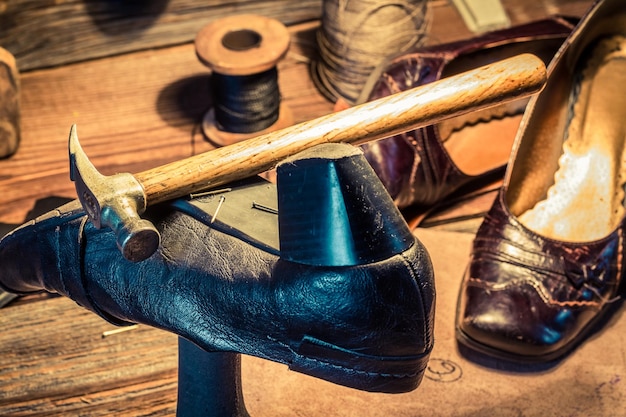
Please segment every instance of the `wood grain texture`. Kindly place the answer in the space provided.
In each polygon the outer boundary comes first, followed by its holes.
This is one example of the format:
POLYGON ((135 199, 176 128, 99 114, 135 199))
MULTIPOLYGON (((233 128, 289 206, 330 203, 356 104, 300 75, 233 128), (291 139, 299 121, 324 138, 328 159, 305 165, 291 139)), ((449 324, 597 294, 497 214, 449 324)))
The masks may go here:
MULTIPOLYGON (((154 50, 147 50, 50 69, 27 71, 22 77, 22 145, 15 156, 0 162, 0 222, 20 223, 37 199, 54 195, 75 196, 68 174, 67 136, 72 123, 78 123, 81 141, 94 164, 104 173, 139 172, 213 148, 199 133, 200 119, 209 102, 206 68, 197 61, 192 43, 154 50)), ((304 416, 413 417, 418 415, 483 417, 567 415, 622 416, 626 395, 624 380, 626 333, 623 311, 563 363, 542 372, 503 371, 499 363, 478 365, 459 355, 454 339, 454 313, 458 288, 471 242, 471 230, 455 233, 432 229, 418 229, 417 234, 432 255, 437 281, 436 346, 426 378, 418 390, 408 394, 389 395, 358 392, 286 370, 286 366, 248 357, 242 358, 244 393, 251 416, 304 416)), ((176 404, 176 336, 145 327, 102 340, 101 333, 112 326, 64 298, 40 297, 0 309, 0 415, 23 416, 174 416, 176 404)), ((293 37, 289 54, 279 65, 281 91, 299 123, 332 112, 332 104, 323 100, 309 79, 307 61, 314 52, 313 24, 289 28, 293 37)), ((513 23, 522 23, 556 13, 582 15, 592 0, 552 0, 534 1, 502 0, 513 23)), ((433 0, 433 21, 428 40, 431 45, 472 36, 447 0, 433 0)), ((47 13, 45 7, 85 7, 77 1, 0 1, 0 15, 15 5, 40 5, 39 15, 47 13)), ((49 49, 59 51, 58 38, 50 36, 24 55, 35 63, 49 49)), ((134 39, 111 36, 112 45, 98 47, 101 53, 118 55, 134 39)), ((68 46, 67 58, 79 59, 81 52, 74 39, 68 46)), ((26 26, 10 31, 36 33, 37 24, 25 22, 26 26)), ((245 3, 246 10, 254 12, 262 1, 245 3)), ((160 45, 169 45, 165 35, 154 42, 160 45)), ((223 8, 242 3, 224 2, 223 8)), ((9 32, 0 20, 0 32, 9 32)), ((171 0, 170 7, 186 2, 171 0)), ((446 223, 447 230, 455 230, 453 223, 446 223)))
MULTIPOLYGON (((202 116, 210 103, 208 84, 209 72, 196 58, 193 43, 155 50, 148 50, 54 68, 22 72, 22 139, 19 151, 11 159, 0 160, 0 222, 20 224, 37 199, 54 195, 73 198, 75 194, 73 183, 69 180, 67 142, 70 126, 77 122, 82 145, 96 167, 105 174, 120 172, 138 172, 193 155, 214 148, 203 138, 200 128, 202 116)), ((281 95, 293 113, 295 122, 301 122, 333 112, 333 106, 318 93, 308 74, 308 61, 316 54, 315 33, 317 22, 288 27, 292 36, 290 50, 278 66, 281 95)), ((427 42, 434 44, 467 38, 471 36, 457 11, 445 0, 431 0, 432 22, 427 42)), ((539 19, 554 13, 580 15, 590 6, 591 0, 577 0, 542 2, 519 2, 515 0, 503 0, 508 13, 513 7, 519 12, 511 18, 518 23, 539 19)), ((41 13, 47 13, 46 7, 56 7, 79 2, 44 2, 33 0, 34 4, 42 4, 41 13)), ((0 13, 5 13, 14 3, 0 2, 0 13)), ((11 29, 12 36, 23 29, 11 29)))
MULTIPOLYGON (((145 51, 49 69, 29 72, 22 76, 22 115, 23 139, 19 151, 11 158, 0 161, 0 222, 20 223, 37 198, 53 195, 75 198, 74 184, 69 180, 68 136, 71 125, 76 122, 81 143, 95 166, 107 175, 119 172, 138 172, 215 148, 203 136, 200 129, 203 114, 210 105, 209 70, 196 59, 193 43, 164 49, 145 51)), ((281 93, 297 123, 332 112, 332 104, 320 97, 308 75, 308 58, 313 52, 313 33, 317 23, 289 27, 292 38, 290 50, 279 64, 279 80, 281 93)))
MULTIPOLYGON (((175 45, 192 41, 203 26, 219 18, 235 14, 254 13, 277 19, 289 26, 320 18, 322 11, 322 0, 262 0, 258 1, 240 0, 226 2, 218 0, 138 0, 133 2, 117 0, 67 0, 59 1, 37 0, 0 1, 0 44, 16 56, 21 71, 37 69, 147 49, 175 45)), ((590 0, 533 1, 501 0, 512 24, 523 23, 541 16, 558 13, 579 16, 589 7, 590 0)), ((431 25, 428 43, 433 44, 464 38, 472 35, 460 19, 458 11, 446 0, 430 0, 436 24, 431 25), (448 23, 442 26, 441 21, 448 23)))
POLYGON ((263 0, 259 1, 237 0, 225 2, 218 0, 142 0, 126 1, 94 0, 85 1, 77 0, 50 1, 44 0, 14 0, 0 2, 0 44, 16 56, 21 71, 54 66, 151 48, 175 45, 192 41, 201 28, 216 19, 236 14, 253 13, 277 19, 287 25, 291 25, 319 18, 321 11, 321 0, 263 0))
POLYGON ((67 299, 57 297, 36 303, 37 309, 31 303, 4 310, 0 316, 0 335, 0 414, 14 416, 42 413, 51 416, 86 415, 98 416, 130 414, 138 406, 130 399, 140 394, 142 403, 157 411, 164 408, 167 415, 171 415, 175 403, 177 380, 177 336, 144 326, 124 333, 103 337, 102 333, 115 327, 67 299))

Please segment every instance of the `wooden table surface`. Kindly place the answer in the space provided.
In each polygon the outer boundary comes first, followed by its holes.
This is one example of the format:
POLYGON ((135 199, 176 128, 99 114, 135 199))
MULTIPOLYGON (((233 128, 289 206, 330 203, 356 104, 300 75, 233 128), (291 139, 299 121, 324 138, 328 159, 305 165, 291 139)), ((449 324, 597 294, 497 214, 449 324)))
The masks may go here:
MULTIPOLYGON (((31 70, 22 72, 22 142, 16 155, 0 162, 0 223, 20 224, 37 200, 52 196, 75 198, 74 186, 69 177, 67 141, 70 126, 76 122, 80 140, 91 160, 102 173, 137 172, 213 148, 200 132, 200 119, 210 103, 208 70, 197 61, 192 42, 177 45, 143 50, 49 68, 31 70)), ((47 296, 27 299, 12 304, 0 311, 0 415, 173 415, 176 401, 176 336, 142 326, 138 329, 106 338, 100 335, 112 326, 65 299, 47 296)), ((283 100, 292 109, 296 123, 332 112, 334 106, 318 93, 308 74, 308 62, 315 52, 314 33, 319 23, 312 21, 289 26, 293 41, 289 53, 278 65, 283 100)), ((591 3, 587 0, 550 0, 530 2, 507 0, 502 2, 514 25, 558 13, 580 17, 591 3)), ((471 37, 451 1, 432 0, 433 19, 428 44, 434 44, 471 37)), ((262 391, 250 385, 251 399, 262 391)), ((293 410, 280 415, 302 415, 293 410)), ((265 369, 257 363, 255 370, 265 369)))

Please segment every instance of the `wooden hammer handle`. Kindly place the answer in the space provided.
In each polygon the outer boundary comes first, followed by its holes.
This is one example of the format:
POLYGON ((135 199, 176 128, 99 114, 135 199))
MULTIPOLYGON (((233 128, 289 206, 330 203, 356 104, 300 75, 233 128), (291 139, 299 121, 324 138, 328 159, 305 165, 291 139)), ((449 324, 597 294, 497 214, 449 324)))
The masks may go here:
POLYGON ((212 188, 269 170, 282 160, 312 146, 325 143, 342 143, 358 144, 387 137, 413 129, 436 123, 444 119, 497 104, 524 97, 541 90, 546 79, 546 71, 543 61, 533 55, 524 54, 473 70, 312 120, 224 147, 213 150, 136 174, 136 178, 144 187, 148 205, 183 196, 204 189, 212 188))

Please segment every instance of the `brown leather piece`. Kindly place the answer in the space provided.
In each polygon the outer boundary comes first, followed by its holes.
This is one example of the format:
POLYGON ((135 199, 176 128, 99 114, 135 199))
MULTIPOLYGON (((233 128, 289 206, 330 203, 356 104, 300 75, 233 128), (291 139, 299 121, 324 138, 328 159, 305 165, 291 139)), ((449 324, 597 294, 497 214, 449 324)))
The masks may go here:
MULTIPOLYGON (((382 66, 371 76, 360 101, 372 100, 435 81, 441 78, 524 52, 533 52, 548 62, 574 26, 567 18, 555 17, 512 28, 493 32, 469 40, 420 49, 396 58, 382 66)), ((366 157, 399 207, 404 208, 411 206, 426 210, 435 205, 470 183, 487 179, 488 183, 502 176, 508 153, 504 154, 504 162, 495 168, 488 168, 481 174, 475 175, 462 171, 446 149, 440 125, 434 125, 411 131, 372 143, 363 145, 366 157)), ((474 123, 478 120, 522 111, 527 101, 522 100, 511 105, 498 107, 487 114, 479 114, 457 119, 455 129, 474 123)), ((492 141, 501 139, 484 138, 480 147, 484 148, 492 141)))

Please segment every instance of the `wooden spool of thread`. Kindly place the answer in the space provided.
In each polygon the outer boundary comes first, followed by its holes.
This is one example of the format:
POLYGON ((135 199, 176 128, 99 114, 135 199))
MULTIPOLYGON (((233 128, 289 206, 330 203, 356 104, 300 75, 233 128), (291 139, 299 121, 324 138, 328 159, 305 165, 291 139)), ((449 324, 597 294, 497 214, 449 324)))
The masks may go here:
POLYGON ((213 107, 205 114, 202 125, 205 136, 214 144, 222 146, 232 144, 256 136, 278 130, 293 124, 293 117, 288 107, 282 103, 278 83, 277 63, 283 58, 289 48, 290 36, 285 26, 280 21, 257 15, 236 15, 217 20, 204 27, 197 35, 195 41, 196 54, 201 62, 212 70, 211 83, 213 98, 213 107))

